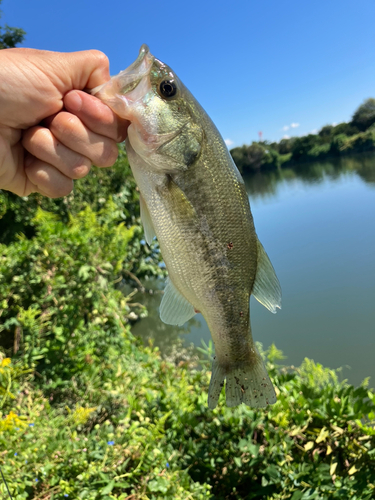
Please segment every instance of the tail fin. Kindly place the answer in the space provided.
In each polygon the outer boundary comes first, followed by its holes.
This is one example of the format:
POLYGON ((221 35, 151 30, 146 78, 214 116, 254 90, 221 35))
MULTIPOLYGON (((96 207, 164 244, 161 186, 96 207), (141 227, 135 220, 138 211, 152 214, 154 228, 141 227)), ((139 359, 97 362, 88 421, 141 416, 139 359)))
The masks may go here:
POLYGON ((242 366, 222 367, 216 359, 213 360, 212 373, 208 395, 208 406, 212 409, 216 407, 224 382, 226 378, 226 404, 230 407, 241 404, 242 402, 251 407, 258 408, 267 406, 276 402, 276 396, 275 391, 259 352, 256 350, 257 357, 250 363, 242 366))

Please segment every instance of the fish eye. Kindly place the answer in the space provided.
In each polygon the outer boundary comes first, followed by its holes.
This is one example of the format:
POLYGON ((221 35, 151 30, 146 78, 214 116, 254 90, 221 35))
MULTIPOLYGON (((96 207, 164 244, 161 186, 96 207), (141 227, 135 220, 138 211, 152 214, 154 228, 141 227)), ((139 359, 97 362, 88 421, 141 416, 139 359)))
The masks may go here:
POLYGON ((174 81, 175 80, 165 80, 160 83, 159 88, 159 93, 162 97, 167 98, 169 98, 175 96, 177 92, 177 87, 174 81))

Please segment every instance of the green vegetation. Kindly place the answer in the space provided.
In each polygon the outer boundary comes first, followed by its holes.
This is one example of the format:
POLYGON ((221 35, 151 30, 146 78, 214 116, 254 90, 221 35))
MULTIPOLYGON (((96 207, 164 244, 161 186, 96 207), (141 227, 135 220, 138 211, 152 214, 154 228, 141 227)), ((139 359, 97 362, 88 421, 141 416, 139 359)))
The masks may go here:
MULTIPOLYGON (((118 289, 125 279, 140 287, 139 280, 147 283, 147 276, 162 274, 157 247, 150 250, 144 243, 138 213, 138 194, 123 150, 114 169, 94 169, 90 176, 76 183, 75 193, 63 200, 47 200, 36 194, 25 200, 0 191, 2 242, 0 246, 0 342, 2 352, 0 363, 0 464, 14 499, 193 499, 307 499, 372 498, 375 490, 375 393, 363 384, 359 389, 338 380, 338 374, 307 359, 298 370, 276 365, 282 354, 273 346, 266 353, 269 371, 278 391, 278 402, 267 410, 255 411, 247 407, 227 408, 222 394, 219 407, 211 412, 206 404, 212 346, 206 347, 202 371, 196 364, 196 356, 181 356, 181 347, 166 361, 153 346, 145 346, 131 334, 131 322, 146 315, 146 309, 118 289)), ((0 483, 1 496, 6 498, 6 487, 0 483)))
POLYGON ((321 160, 331 157, 337 157, 366 152, 375 150, 375 99, 369 98, 360 105, 353 115, 351 122, 347 123, 341 123, 335 126, 326 124, 317 134, 311 134, 300 137, 292 137, 288 139, 283 139, 278 143, 271 143, 267 141, 257 142, 232 149, 231 154, 237 166, 242 173, 253 172, 260 169, 273 169, 281 167, 292 166, 302 162, 321 160))
MULTIPOLYGON (((19 28, 10 27, 6 24, 4 28, 0 26, 0 49, 13 48, 24 40, 25 31, 19 28)), ((0 12, 0 19, 1 17, 1 10, 0 12)), ((0 5, 2 1, 0 0, 0 5)))

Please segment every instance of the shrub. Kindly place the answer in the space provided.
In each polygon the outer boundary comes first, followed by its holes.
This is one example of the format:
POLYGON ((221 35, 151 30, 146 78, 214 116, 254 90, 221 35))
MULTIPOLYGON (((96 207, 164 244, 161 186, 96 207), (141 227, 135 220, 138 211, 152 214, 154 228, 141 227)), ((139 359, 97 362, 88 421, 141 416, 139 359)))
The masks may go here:
POLYGON ((10 246, 0 245, 0 288, 1 292, 0 311, 2 322, 0 326, 0 343, 7 349, 12 349, 16 357, 22 357, 28 367, 34 367, 41 375, 44 382, 51 379, 50 391, 70 383, 72 377, 79 376, 84 367, 101 357, 107 358, 110 346, 113 350, 121 350, 123 341, 121 335, 122 323, 130 312, 126 297, 113 287, 113 282, 119 282, 126 273, 134 271, 140 276, 152 273, 156 274, 161 272, 150 251, 140 242, 141 229, 137 224, 128 228, 121 221, 120 211, 110 198, 103 208, 96 213, 88 207, 76 216, 71 216, 68 224, 58 220, 57 216, 39 209, 33 222, 36 233, 32 240, 22 236, 10 246))
POLYGON ((230 151, 234 161, 242 174, 249 170, 254 170, 259 169, 262 163, 265 156, 265 148, 261 144, 253 142, 250 146, 244 146, 235 148, 230 151))
POLYGON ((316 158, 325 157, 329 151, 330 149, 330 145, 331 144, 327 143, 326 144, 322 144, 313 146, 308 152, 308 156, 312 158, 316 158))
POLYGON ((297 138, 294 140, 292 148, 292 155, 291 159, 294 161, 302 161, 307 159, 309 154, 310 150, 314 147, 321 144, 321 140, 319 136, 313 134, 309 134, 309 135, 297 138))
POLYGON ((330 148, 330 152, 331 154, 336 156, 340 155, 346 144, 348 140, 348 136, 344 134, 339 134, 334 137, 331 143, 330 148))
POLYGON ((369 129, 368 131, 355 135, 349 138, 342 146, 341 150, 343 154, 349 154, 355 152, 363 152, 370 151, 375 149, 375 133, 369 129))
POLYGON ((358 153, 375 150, 375 133, 370 128, 370 130, 348 137, 343 134, 336 136, 331 144, 330 152, 334 154, 339 155, 358 153))
POLYGON ((270 408, 256 411, 243 405, 236 408, 225 407, 223 393, 217 409, 210 411, 206 406, 209 375, 204 371, 197 371, 187 363, 177 366, 162 360, 156 351, 132 342, 131 334, 125 330, 126 343, 123 351, 109 358, 107 363, 113 363, 113 370, 100 370, 106 363, 99 359, 93 362, 97 369, 89 383, 97 386, 95 402, 87 389, 79 402, 67 399, 64 406, 54 407, 46 396, 27 382, 13 384, 9 389, 14 395, 13 404, 9 399, 3 406, 3 426, 0 430, 0 446, 8 451, 0 456, 0 463, 15 499, 28 498, 43 498, 53 494, 53 498, 121 499, 194 498, 280 499, 293 498, 337 499, 346 498, 371 499, 375 489, 375 394, 364 385, 356 389, 338 379, 337 373, 306 359, 298 369, 282 368, 274 363, 281 353, 273 346, 268 352, 268 369, 278 389, 278 402, 270 408))
POLYGON ((62 222, 68 222, 70 214, 77 214, 89 206, 95 212, 99 211, 110 197, 113 200, 118 210, 119 222, 124 222, 129 225, 139 223, 139 197, 126 155, 124 147, 119 145, 119 157, 115 165, 109 169, 93 167, 89 175, 82 179, 75 182, 74 191, 65 198, 51 199, 35 193, 23 199, 9 192, 0 190, 0 243, 8 243, 15 241, 17 234, 22 233, 29 238, 34 235, 34 219, 38 208, 56 214, 62 222))

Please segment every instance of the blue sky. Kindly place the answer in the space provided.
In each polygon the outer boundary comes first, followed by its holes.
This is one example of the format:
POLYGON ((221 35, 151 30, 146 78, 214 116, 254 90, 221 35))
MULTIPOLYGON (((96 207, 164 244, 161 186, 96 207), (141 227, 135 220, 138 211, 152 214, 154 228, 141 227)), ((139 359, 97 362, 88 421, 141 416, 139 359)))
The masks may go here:
POLYGON ((350 120, 354 111, 365 98, 375 97, 375 0, 289 0, 227 1, 213 0, 181 2, 162 0, 147 1, 110 0, 95 3, 87 0, 3 0, 1 7, 3 14, 1 23, 23 28, 27 33, 23 46, 58 51, 72 51, 96 48, 106 53, 110 59, 112 75, 117 73, 133 62, 142 43, 147 43, 155 56, 170 65, 211 116, 225 139, 230 139, 234 146, 258 140, 258 132, 262 130, 264 140, 279 140, 285 135, 302 135, 318 129, 327 124, 350 120))

